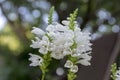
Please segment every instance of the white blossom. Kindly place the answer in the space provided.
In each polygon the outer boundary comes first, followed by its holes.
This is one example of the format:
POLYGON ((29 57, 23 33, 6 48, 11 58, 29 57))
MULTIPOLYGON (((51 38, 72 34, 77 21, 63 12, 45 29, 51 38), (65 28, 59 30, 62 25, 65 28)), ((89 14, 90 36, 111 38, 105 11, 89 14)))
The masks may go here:
POLYGON ((32 45, 31 43, 30 47, 35 48, 40 48, 40 42, 41 40, 37 37, 35 37, 36 41, 34 40, 32 40, 32 45))
POLYGON ((92 65, 91 64, 88 60, 84 59, 80 60, 77 62, 83 65, 86 66, 92 65))
POLYGON ((116 76, 116 80, 120 80, 120 67, 118 71, 117 69, 116 76))
POLYGON ((73 67, 73 63, 69 60, 67 60, 64 66, 67 68, 69 68, 73 67))
POLYGON ((63 31, 67 30, 63 25, 56 22, 57 23, 55 23, 48 25, 48 28, 47 26, 46 31, 51 32, 56 32, 63 31))
POLYGON ((89 53, 84 53, 80 55, 80 61, 79 59, 77 63, 79 63, 85 66, 88 66, 92 64, 88 61, 90 61, 92 57, 90 55, 91 52, 87 52, 89 53))
POLYGON ((79 66, 75 65, 71 67, 70 70, 71 72, 76 73, 78 71, 78 67, 79 66))
POLYGON ((78 70, 78 66, 73 64, 73 62, 69 60, 67 60, 64 66, 64 67, 69 68, 70 68, 70 71, 76 73, 78 70))
MULTIPOLYGON (((69 27, 70 22, 68 20, 64 20, 63 22, 62 20, 62 24, 55 22, 54 23, 47 26, 46 31, 47 32, 45 32, 38 28, 34 28, 31 32, 37 35, 36 40, 32 40, 31 48, 32 47, 33 48, 38 48, 40 53, 43 54, 48 54, 46 53, 50 52, 51 57, 55 59, 61 59, 68 55, 71 55, 73 57, 78 57, 78 59, 77 63, 87 66, 90 65, 91 55, 90 56, 91 52, 90 53, 91 49, 91 45, 93 44, 90 43, 91 37, 90 38, 90 33, 86 33, 81 31, 81 30, 78 26, 77 22, 75 20, 74 24, 75 22, 74 30, 71 30, 69 27), (42 35, 42 37, 38 37, 40 36, 42 35), (75 45, 74 46, 74 47, 71 46, 75 45)), ((73 65, 74 64, 69 61, 68 60, 65 64, 65 67, 70 68, 74 68, 73 65), (72 67, 69 66, 72 65, 72 67)), ((77 67, 76 70, 76 71, 73 70, 73 72, 75 72, 77 71, 77 67)))
POLYGON ((48 32, 49 37, 53 38, 52 39, 50 48, 51 54, 52 57, 56 59, 61 59, 68 54, 72 54, 71 53, 70 45, 71 47, 73 43, 73 32, 66 27, 58 23, 56 23, 56 25, 55 23, 53 27, 53 25, 48 26, 47 30, 48 32))
POLYGON ((47 54, 47 53, 49 49, 49 45, 50 43, 48 37, 44 36, 43 35, 41 42, 40 40, 40 45, 39 52, 43 54, 47 54))
POLYGON ((33 29, 34 30, 30 31, 39 37, 43 36, 45 33, 44 31, 39 28, 33 27, 33 29))
POLYGON ((31 43, 30 47, 35 48, 39 48, 39 52, 43 54, 47 54, 49 46, 49 41, 48 37, 44 36, 43 36, 41 40, 37 37, 36 36, 36 41, 32 40, 32 45, 31 43))
POLYGON ((29 54, 30 56, 29 61, 33 62, 29 65, 32 66, 40 66, 42 64, 43 60, 43 58, 37 55, 29 53, 31 54, 29 54))
POLYGON ((70 22, 66 20, 63 20, 62 23, 63 25, 68 26, 70 22))

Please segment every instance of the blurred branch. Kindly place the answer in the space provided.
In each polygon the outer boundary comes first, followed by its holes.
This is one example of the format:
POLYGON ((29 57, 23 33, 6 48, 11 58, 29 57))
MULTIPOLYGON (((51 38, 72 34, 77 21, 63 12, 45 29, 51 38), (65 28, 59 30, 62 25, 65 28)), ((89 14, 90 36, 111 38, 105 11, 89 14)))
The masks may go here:
POLYGON ((17 28, 21 29, 21 30, 25 36, 28 41, 29 41, 25 34, 26 30, 24 25, 22 25, 21 21, 22 23, 22 17, 18 11, 18 7, 16 12, 18 15, 18 22, 19 26, 18 24, 19 27, 17 28))
POLYGON ((7 20, 10 25, 10 26, 12 29, 16 34, 21 41, 25 43, 29 40, 28 39, 23 31, 20 31, 22 30, 17 28, 21 26, 16 25, 15 22, 11 21, 8 17, 2 5, 2 3, 0 3, 1 10, 3 14, 7 20))
POLYGON ((81 24, 81 28, 82 30, 90 19, 92 8, 92 0, 88 0, 87 7, 87 9, 84 17, 83 18, 83 23, 81 24))

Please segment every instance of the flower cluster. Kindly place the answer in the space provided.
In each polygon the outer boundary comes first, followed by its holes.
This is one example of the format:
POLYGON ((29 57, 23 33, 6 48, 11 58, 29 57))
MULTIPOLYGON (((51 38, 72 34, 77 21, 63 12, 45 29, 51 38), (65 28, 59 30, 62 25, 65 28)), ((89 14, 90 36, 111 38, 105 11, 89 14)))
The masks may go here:
MULTIPOLYGON (((90 33, 88 33, 82 32, 77 23, 75 20, 78 9, 76 9, 73 14, 70 14, 70 16, 67 20, 63 20, 62 23, 62 24, 56 22, 52 22, 52 19, 47 20, 49 21, 48 27, 47 25, 45 32, 39 28, 37 28, 33 27, 32 33, 36 35, 35 40, 32 40, 32 45, 31 43, 30 47, 39 49, 39 53, 43 56, 42 57, 34 54, 30 54, 31 57, 29 59, 32 63, 31 62, 30 66, 40 66, 41 69, 44 75, 46 73, 48 65, 50 62, 52 58, 59 60, 64 58, 65 56, 67 59, 67 60, 64 66, 67 68, 69 68, 68 80, 74 80, 76 77, 75 73, 78 71, 78 67, 77 64, 80 64, 86 66, 90 65, 91 55, 91 46, 90 39, 91 41, 90 33)), ((49 18, 52 18, 52 16, 51 14, 49 18)), ((50 10, 52 11, 54 10, 50 10)), ((49 12, 51 13, 53 12, 49 12)), ((44 80, 43 78, 42 80, 44 80)), ((44 76, 43 77, 44 79, 44 76)))
MULTIPOLYGON (((77 57, 78 59, 77 63, 79 63, 86 66, 91 64, 90 63, 89 61, 91 60, 90 52, 88 51, 91 51, 91 47, 89 46, 91 46, 89 33, 85 33, 81 31, 77 24, 77 22, 75 22, 75 26, 74 31, 70 29, 69 28, 69 21, 66 20, 62 21, 62 24, 56 22, 47 26, 46 31, 40 30, 42 29, 36 28, 34 27, 32 31, 32 33, 36 34, 38 36, 34 38, 37 40, 32 40, 32 44, 29 46, 33 48, 38 48, 40 53, 43 54, 48 54, 46 53, 51 52, 51 57, 55 59, 63 59, 65 56, 70 55, 73 57, 77 57), (75 44, 75 47, 72 48, 72 46, 74 46, 75 44)), ((30 60, 34 63, 34 62, 31 58, 30 60)), ((37 64, 40 65, 40 63, 37 64)), ((41 63, 41 58, 40 61, 41 63)), ((67 64, 68 60, 66 63, 67 64)), ((31 57, 33 57, 32 55, 31 57)))

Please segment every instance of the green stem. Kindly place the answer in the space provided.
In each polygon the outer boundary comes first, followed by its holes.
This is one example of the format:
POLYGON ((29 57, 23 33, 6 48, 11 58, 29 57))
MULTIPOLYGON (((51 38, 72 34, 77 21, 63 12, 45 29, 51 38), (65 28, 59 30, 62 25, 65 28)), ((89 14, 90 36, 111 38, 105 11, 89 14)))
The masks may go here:
POLYGON ((45 78, 45 73, 42 73, 42 80, 46 79, 45 78))
POLYGON ((41 80, 45 80, 45 75, 46 71, 45 73, 46 70, 44 66, 39 67, 41 68, 42 72, 42 76, 41 80))
POLYGON ((50 63, 50 62, 52 59, 50 55, 50 53, 49 51, 47 55, 46 53, 43 57, 44 60, 41 66, 40 67, 41 71, 42 69, 42 79, 40 80, 45 80, 45 75, 48 71, 48 67, 50 63))
POLYGON ((69 70, 68 71, 68 80, 74 80, 76 78, 76 74, 72 72, 69 70))
MULTIPOLYGON (((68 80, 75 80, 77 76, 76 73, 72 72, 69 68, 68 73, 68 80)), ((70 55, 66 58, 68 58, 68 60, 72 61, 72 62, 75 66, 78 59, 77 57, 73 57, 70 55)))

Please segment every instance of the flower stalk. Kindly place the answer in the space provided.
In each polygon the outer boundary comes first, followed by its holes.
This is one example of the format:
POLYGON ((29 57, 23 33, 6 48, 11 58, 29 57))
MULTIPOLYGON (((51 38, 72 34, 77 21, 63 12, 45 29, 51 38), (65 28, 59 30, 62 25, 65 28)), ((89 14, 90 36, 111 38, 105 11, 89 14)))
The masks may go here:
POLYGON ((70 70, 69 68, 68 73, 68 80, 73 80, 77 77, 76 74, 71 71, 70 70))
MULTIPOLYGON (((78 10, 77 8, 73 13, 74 14, 70 14, 69 23, 69 28, 74 31, 75 27, 75 21, 77 16, 78 10)), ((73 72, 71 69, 73 68, 71 67, 68 71, 68 80, 74 80, 76 78, 76 74, 74 74, 78 71, 73 72)), ((77 58, 78 57, 73 57, 70 55, 69 54, 68 60, 70 60, 74 66, 75 64, 76 66, 77 58)), ((76 44, 75 40, 73 40, 73 45, 70 47, 73 52, 73 48, 74 50, 77 46, 77 42, 76 44)), ((75 37, 75 36, 74 35, 74 37, 75 37)))
POLYGON ((112 72, 111 77, 113 80, 116 80, 117 76, 116 78, 117 66, 117 64, 115 63, 110 67, 112 67, 111 72, 112 72))
POLYGON ((52 59, 50 55, 50 53, 49 51, 47 55, 46 53, 43 57, 44 60, 41 66, 40 67, 40 68, 42 72, 42 80, 46 79, 45 78, 45 76, 48 71, 48 67, 50 63, 50 62, 52 59))
POLYGON ((49 12, 48 23, 48 24, 52 24, 53 20, 54 7, 55 6, 52 6, 49 12))

